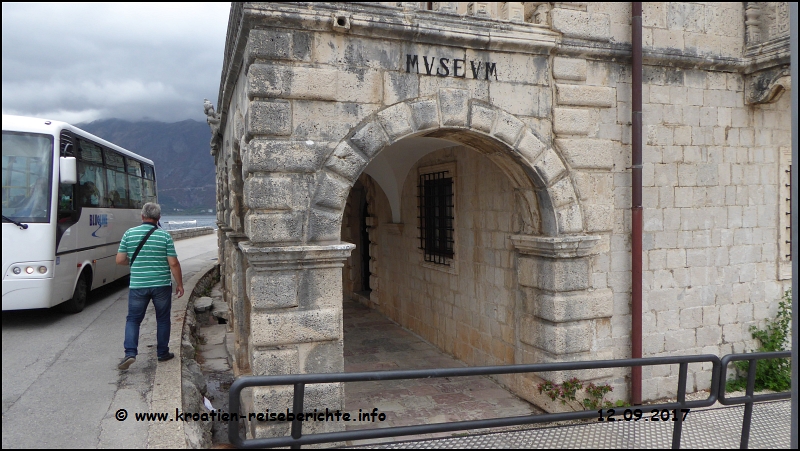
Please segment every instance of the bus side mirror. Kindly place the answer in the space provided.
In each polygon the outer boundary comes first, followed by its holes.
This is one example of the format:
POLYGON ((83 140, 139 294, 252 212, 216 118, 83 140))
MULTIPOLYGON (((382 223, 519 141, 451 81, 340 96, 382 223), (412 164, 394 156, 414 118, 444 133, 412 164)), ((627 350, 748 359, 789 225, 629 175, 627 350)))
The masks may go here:
POLYGON ((60 183, 65 184, 77 184, 77 178, 76 157, 60 157, 59 165, 60 167, 60 183))

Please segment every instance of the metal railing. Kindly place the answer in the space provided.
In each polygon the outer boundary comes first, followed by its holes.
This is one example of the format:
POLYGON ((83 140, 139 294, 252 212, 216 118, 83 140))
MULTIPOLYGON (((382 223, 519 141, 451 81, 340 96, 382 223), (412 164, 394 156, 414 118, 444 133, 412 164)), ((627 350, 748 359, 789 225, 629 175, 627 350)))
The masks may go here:
POLYGON ((718 392, 718 398, 720 403, 724 405, 730 405, 745 404, 740 445, 740 449, 747 449, 749 444, 751 420, 754 402, 770 401, 791 398, 791 392, 771 393, 758 395, 754 395, 754 390, 756 373, 757 361, 762 360, 776 358, 787 358, 791 357, 791 351, 781 351, 777 352, 754 353, 740 354, 731 354, 724 356, 721 360, 721 381, 727 380, 727 367, 730 362, 749 360, 746 390, 745 396, 730 398, 726 398, 725 387, 723 383, 718 392))
MULTIPOLYGON (((290 385, 294 387, 292 413, 304 412, 305 385, 311 384, 357 382, 530 373, 679 364, 677 402, 646 405, 650 409, 688 409, 712 406, 718 399, 724 405, 745 404, 746 408, 742 431, 742 444, 745 448, 748 444, 753 402, 786 399, 792 395, 788 392, 753 396, 753 388, 755 377, 755 366, 752 362, 765 359, 787 357, 791 355, 790 351, 780 352, 728 355, 721 359, 714 355, 683 356, 516 365, 459 368, 333 373, 240 377, 230 386, 229 411, 235 413, 241 410, 240 393, 247 387, 290 385), (712 363, 710 390, 709 397, 703 400, 686 401, 686 386, 689 363, 712 363), (747 395, 731 399, 724 398, 725 384, 728 362, 747 359, 751 361, 747 395)), ((426 434, 555 422, 569 420, 598 418, 597 409, 572 412, 539 414, 512 417, 360 430, 318 433, 306 435, 302 433, 303 421, 296 418, 291 422, 291 436, 243 440, 239 433, 239 415, 231 414, 228 424, 229 441, 235 447, 246 448, 287 447, 298 448, 303 445, 426 434)), ((674 420, 672 443, 673 450, 680 448, 683 416, 678 414, 674 420)))

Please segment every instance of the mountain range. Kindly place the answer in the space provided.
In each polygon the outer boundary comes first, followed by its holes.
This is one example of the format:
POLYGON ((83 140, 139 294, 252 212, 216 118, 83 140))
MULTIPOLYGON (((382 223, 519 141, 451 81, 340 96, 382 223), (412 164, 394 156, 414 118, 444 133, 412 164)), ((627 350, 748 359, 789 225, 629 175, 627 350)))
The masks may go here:
POLYGON ((215 197, 216 187, 214 158, 210 154, 210 130, 206 123, 193 120, 188 120, 172 123, 152 121, 138 121, 134 122, 117 119, 105 119, 76 125, 77 127, 124 148, 154 161, 156 169, 157 186, 159 202, 165 214, 192 214, 215 209, 216 202, 215 197))

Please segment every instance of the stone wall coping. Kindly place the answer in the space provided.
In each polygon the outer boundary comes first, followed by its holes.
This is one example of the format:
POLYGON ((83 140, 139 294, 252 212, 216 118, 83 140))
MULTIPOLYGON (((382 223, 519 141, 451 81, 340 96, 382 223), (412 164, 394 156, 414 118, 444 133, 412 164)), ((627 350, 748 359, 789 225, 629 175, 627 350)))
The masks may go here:
POLYGON ((305 268, 338 267, 342 267, 344 262, 349 256, 355 245, 350 243, 344 243, 329 245, 302 245, 261 247, 254 245, 248 241, 244 241, 237 244, 245 255, 250 265, 261 270, 277 270, 305 268))
POLYGON ((521 235, 514 235, 510 237, 515 247, 521 254, 553 258, 572 258, 592 255, 596 244, 600 241, 600 236, 583 235, 579 236, 549 237, 521 235))
POLYGON ((178 240, 183 239, 196 237, 197 236, 211 234, 215 232, 215 228, 208 226, 202 227, 196 227, 176 230, 172 230, 168 231, 168 232, 174 240, 178 240))

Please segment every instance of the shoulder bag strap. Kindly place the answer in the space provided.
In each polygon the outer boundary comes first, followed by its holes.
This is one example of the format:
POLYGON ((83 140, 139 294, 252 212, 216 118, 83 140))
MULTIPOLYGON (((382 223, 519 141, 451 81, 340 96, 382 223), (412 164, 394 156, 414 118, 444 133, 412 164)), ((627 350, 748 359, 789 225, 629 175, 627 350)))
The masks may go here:
POLYGON ((131 258, 130 264, 131 268, 134 262, 134 261, 143 247, 146 241, 157 228, 157 226, 154 226, 144 237, 138 246, 131 258))

